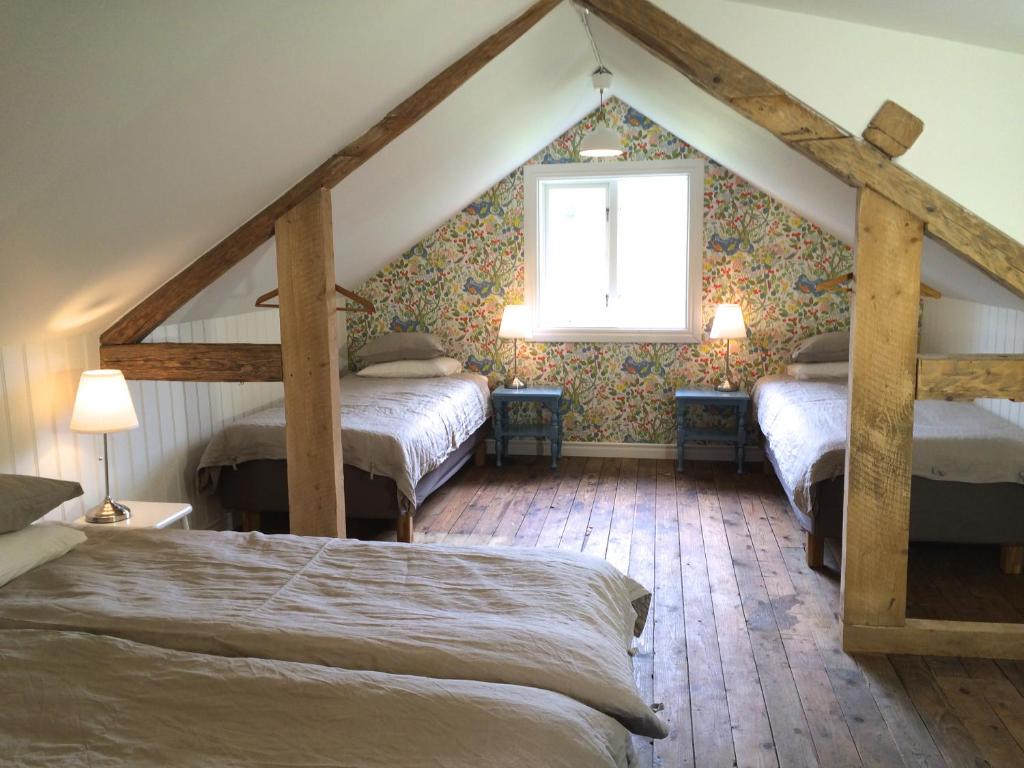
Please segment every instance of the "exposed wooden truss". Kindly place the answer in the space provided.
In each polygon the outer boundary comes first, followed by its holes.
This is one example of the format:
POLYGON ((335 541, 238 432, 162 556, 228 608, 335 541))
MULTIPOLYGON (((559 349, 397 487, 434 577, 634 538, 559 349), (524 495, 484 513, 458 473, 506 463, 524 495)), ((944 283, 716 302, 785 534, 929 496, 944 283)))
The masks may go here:
POLYGON ((101 367, 120 369, 127 379, 148 380, 222 382, 257 382, 282 381, 281 344, 220 343, 148 343, 140 344, 107 345, 99 347, 101 367))
POLYGON ((919 355, 917 366, 917 399, 972 400, 980 398, 1008 399, 1024 402, 1024 355, 970 354, 949 356, 941 355, 919 355))
POLYGON ((901 156, 912 146, 923 130, 923 122, 904 108, 888 99, 870 121, 862 135, 870 143, 891 158, 901 156))
POLYGON ((140 342, 184 304, 273 236, 275 223, 279 217, 321 188, 332 188, 419 120, 530 29, 562 0, 537 0, 528 10, 457 60, 384 116, 379 122, 354 141, 338 151, 281 196, 175 276, 101 334, 101 344, 126 344, 140 342))
MULTIPOLYGON (((784 142, 851 185, 872 188, 923 221, 928 235, 942 242, 1016 294, 1024 298, 1024 246, 1019 243, 900 166, 891 163, 886 153, 850 134, 647 0, 578 0, 610 24, 624 32, 703 89, 768 130, 784 142)), ((897 131, 882 109, 883 125, 897 131)))

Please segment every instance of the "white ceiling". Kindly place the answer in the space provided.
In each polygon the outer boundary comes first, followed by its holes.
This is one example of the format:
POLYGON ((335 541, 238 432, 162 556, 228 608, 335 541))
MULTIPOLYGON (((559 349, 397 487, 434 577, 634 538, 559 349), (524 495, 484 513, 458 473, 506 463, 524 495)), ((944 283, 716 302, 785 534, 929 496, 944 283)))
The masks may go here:
POLYGON ((738 2, 774 8, 951 40, 1024 54, 1024 3, 1019 0, 734 0, 738 2))
MULTIPOLYGON (((101 6, 52 0, 0 0, 0 233, 0 344, 101 329, 252 215, 339 147, 357 136, 435 73, 530 5, 525 0, 352 0, 295 5, 291 0, 112 0, 101 6)), ((391 260, 597 105, 587 75, 595 65, 574 9, 566 2, 430 114, 332 191, 338 282, 354 286, 391 260)), ((820 225, 849 241, 852 237, 853 191, 705 94, 622 36, 595 21, 599 46, 616 74, 614 93, 820 225)), ((239 313, 276 282, 272 241, 198 297, 178 318, 239 313)), ((964 298, 1019 307, 1022 303, 932 243, 925 264, 929 282, 964 298)), ((707 10, 703 7, 677 15, 687 21, 707 10)))

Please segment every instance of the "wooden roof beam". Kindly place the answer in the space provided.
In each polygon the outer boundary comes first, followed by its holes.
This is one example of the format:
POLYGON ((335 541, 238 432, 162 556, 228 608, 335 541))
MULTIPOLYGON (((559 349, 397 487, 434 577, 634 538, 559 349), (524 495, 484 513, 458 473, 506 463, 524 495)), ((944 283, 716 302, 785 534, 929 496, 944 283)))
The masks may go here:
POLYGON ((1024 402, 1024 355, 998 354, 966 354, 962 355, 918 355, 916 393, 916 399, 971 400, 978 398, 1007 399, 1024 402))
MULTIPOLYGON (((884 152, 849 133, 706 39, 648 0, 576 0, 610 24, 625 33, 711 95, 715 96, 853 187, 870 187, 923 221, 927 235, 943 243, 1018 296, 1024 297, 1024 246, 895 163, 884 152)), ((894 127, 893 111, 884 107, 875 118, 883 128, 899 133, 907 142, 912 129, 894 127)))
POLYGON ((334 154, 285 193, 158 289, 100 335, 104 345, 139 343, 184 304, 273 236, 277 219, 322 187, 330 189, 415 123, 529 30, 562 0, 537 0, 523 14, 489 37, 433 78, 358 138, 334 154))
POLYGON ((864 139, 891 158, 903 155, 913 144, 923 131, 924 124, 919 118, 891 100, 887 100, 871 120, 863 133, 864 139))

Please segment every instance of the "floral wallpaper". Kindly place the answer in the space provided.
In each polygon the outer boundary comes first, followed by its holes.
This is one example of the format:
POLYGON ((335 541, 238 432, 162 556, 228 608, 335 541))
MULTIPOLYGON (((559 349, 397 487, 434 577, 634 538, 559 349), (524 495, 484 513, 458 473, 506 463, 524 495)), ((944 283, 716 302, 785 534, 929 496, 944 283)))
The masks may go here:
MULTIPOLYGON (((849 327, 849 301, 846 292, 818 292, 817 283, 852 267, 852 249, 796 214, 621 101, 613 98, 606 105, 607 120, 622 136, 625 160, 697 158, 705 159, 703 317, 709 325, 716 303, 741 303, 749 329, 749 339, 732 345, 733 373, 748 390, 759 376, 782 371, 794 342, 808 335, 849 327)), ((504 305, 523 302, 524 276, 523 220, 524 216, 523 167, 518 168, 357 289, 376 304, 377 313, 348 315, 349 353, 356 368, 358 349, 371 337, 389 331, 428 331, 440 335, 451 354, 498 385, 512 367, 513 342, 496 337, 504 305)), ((680 386, 707 387, 719 380, 724 369, 724 343, 707 340, 700 344, 519 342, 519 375, 531 384, 564 386, 564 436, 568 441, 674 443, 674 390, 680 386)), ((530 159, 527 163, 579 162, 578 146, 597 118, 596 110, 530 159)))

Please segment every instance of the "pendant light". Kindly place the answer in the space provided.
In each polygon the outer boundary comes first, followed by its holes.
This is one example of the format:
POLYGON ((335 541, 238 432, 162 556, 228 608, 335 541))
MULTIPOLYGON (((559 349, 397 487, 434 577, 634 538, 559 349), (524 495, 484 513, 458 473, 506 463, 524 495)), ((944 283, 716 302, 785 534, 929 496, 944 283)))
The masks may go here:
POLYGON ((603 66, 599 66, 592 75, 593 86, 600 91, 600 106, 597 125, 583 140, 580 146, 579 154, 584 157, 597 158, 617 157, 623 154, 619 134, 607 125, 603 99, 604 90, 611 85, 612 73, 603 66))
POLYGON ((620 137, 617 132, 607 125, 603 95, 605 89, 610 88, 612 81, 612 72, 603 65, 589 25, 589 9, 581 9, 582 20, 598 65, 592 74, 593 87, 600 92, 600 106, 597 123, 593 129, 581 142, 579 153, 582 157, 595 158, 619 157, 623 154, 620 137))

